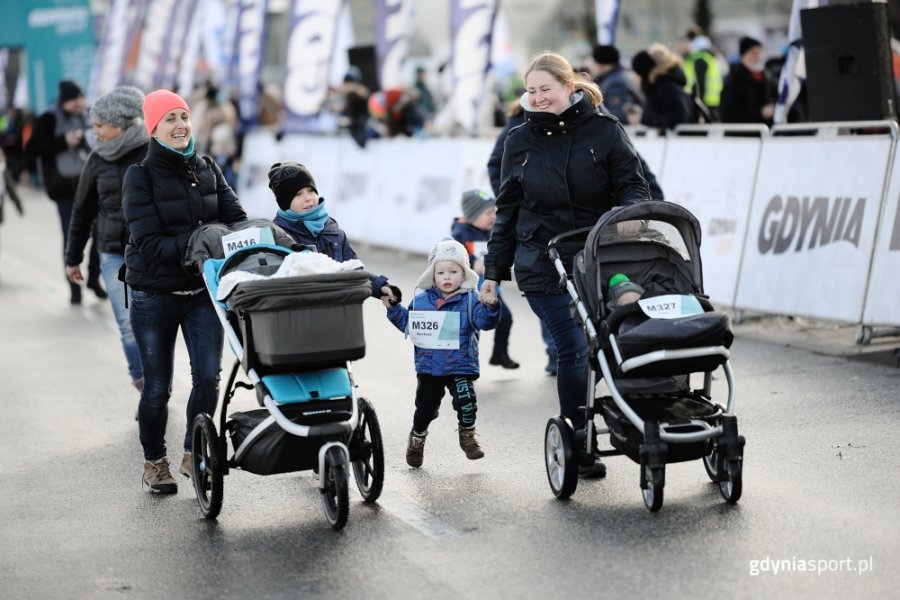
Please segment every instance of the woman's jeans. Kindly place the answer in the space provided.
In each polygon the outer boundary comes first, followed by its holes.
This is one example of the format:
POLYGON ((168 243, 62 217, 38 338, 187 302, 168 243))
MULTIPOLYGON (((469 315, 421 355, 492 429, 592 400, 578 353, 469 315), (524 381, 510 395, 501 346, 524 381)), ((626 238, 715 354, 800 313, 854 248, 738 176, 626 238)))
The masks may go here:
POLYGON ((194 418, 201 413, 214 414, 217 405, 219 377, 223 345, 223 330, 209 297, 205 292, 189 295, 131 290, 130 314, 132 329, 139 348, 144 371, 144 383, 138 414, 140 437, 145 460, 154 461, 167 455, 165 436, 168 415, 167 406, 172 387, 176 338, 180 327, 187 348, 191 366, 192 386, 186 409, 187 421, 183 449, 191 451, 191 430, 194 418))
POLYGON ((126 306, 126 292, 124 283, 118 280, 119 271, 124 262, 124 256, 120 254, 103 252, 100 256, 100 270, 114 315, 118 326, 121 342, 127 362, 129 374, 133 382, 141 380, 143 376, 143 370, 139 350, 133 334, 130 321, 129 310, 126 306))
POLYGON ((583 333, 571 314, 571 297, 567 294, 552 295, 537 293, 525 294, 530 307, 546 327, 556 346, 558 358, 557 387, 561 415, 570 419, 576 431, 583 428, 586 422, 584 410, 579 410, 578 406, 585 406, 587 397, 589 368, 587 361, 587 344, 583 333))
POLYGON ((557 352, 555 343, 546 326, 543 321, 540 321, 542 338, 547 349, 549 361, 556 365, 557 359, 557 352))

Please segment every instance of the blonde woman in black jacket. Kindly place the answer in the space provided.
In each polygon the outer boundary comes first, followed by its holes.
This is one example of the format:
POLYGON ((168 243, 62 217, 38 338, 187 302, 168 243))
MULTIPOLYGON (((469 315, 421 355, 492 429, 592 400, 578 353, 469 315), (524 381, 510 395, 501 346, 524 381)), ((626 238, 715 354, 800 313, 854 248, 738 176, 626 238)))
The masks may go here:
MULTIPOLYGON (((593 225, 601 215, 615 206, 631 204, 649 199, 649 189, 635 151, 621 124, 613 117, 601 114, 597 107, 602 101, 602 93, 591 80, 577 77, 568 61, 558 54, 546 52, 534 58, 525 73, 526 91, 520 101, 524 109, 525 123, 509 131, 502 157, 500 190, 496 203, 497 215, 484 261, 485 269, 481 298, 487 304, 495 301, 497 283, 510 279, 514 264, 517 284, 534 312, 546 326, 557 347, 557 384, 561 415, 571 419, 576 431, 584 429, 585 414, 577 408, 584 402, 588 377, 586 341, 571 315, 568 295, 560 291, 557 272, 546 253, 548 241, 560 233, 593 225)), ((605 474, 604 464, 584 455, 580 472, 583 477, 597 477, 605 474)))
POLYGON ((247 218, 245 212, 215 162, 196 153, 188 105, 179 95, 166 90, 158 90, 147 95, 143 107, 145 122, 151 140, 145 161, 127 170, 123 190, 124 212, 130 236, 125 252, 126 281, 131 289, 130 313, 132 328, 139 347, 144 370, 144 381, 139 410, 140 439, 145 459, 143 481, 153 493, 176 493, 177 485, 170 472, 165 439, 168 400, 171 392, 176 337, 180 328, 186 344, 191 364, 192 387, 186 410, 187 424, 183 442, 184 454, 179 471, 188 478, 191 474, 191 425, 197 413, 215 413, 223 340, 223 331, 200 276, 185 269, 183 259, 189 238, 194 229, 208 222, 216 221, 229 225, 247 218))

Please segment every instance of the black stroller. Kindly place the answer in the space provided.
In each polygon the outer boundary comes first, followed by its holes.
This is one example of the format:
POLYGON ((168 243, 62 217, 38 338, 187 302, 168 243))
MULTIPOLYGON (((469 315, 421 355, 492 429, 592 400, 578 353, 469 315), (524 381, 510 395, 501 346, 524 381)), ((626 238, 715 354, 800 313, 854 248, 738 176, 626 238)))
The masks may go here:
POLYGON ((193 425, 193 483, 202 514, 212 520, 220 513, 223 497, 223 477, 233 468, 264 475, 313 469, 317 474, 326 520, 336 531, 346 524, 349 509, 348 486, 350 468, 365 503, 375 502, 382 491, 384 471, 383 445, 378 419, 370 402, 358 396, 349 362, 365 356, 362 302, 372 294, 367 272, 356 271, 249 280, 236 283, 224 302, 216 299, 224 277, 234 272, 270 276, 292 251, 277 245, 255 244, 242 247, 223 259, 209 259, 202 262, 204 280, 226 335, 226 340, 236 358, 225 388, 218 430, 209 414, 198 414, 193 425), (261 409, 235 413, 226 418, 228 405, 238 388, 254 390, 261 409), (235 380, 241 368, 251 383, 235 380), (227 431, 234 451, 228 459, 227 431))
POLYGON ((560 284, 573 297, 576 318, 586 334, 591 370, 587 387, 585 431, 576 433, 568 420, 558 416, 549 420, 545 432, 545 457, 548 480, 557 499, 569 498, 577 488, 579 460, 592 461, 593 457, 624 454, 640 465, 640 485, 646 506, 655 513, 662 505, 666 463, 702 459, 706 472, 728 503, 736 503, 742 494, 742 463, 744 438, 738 435, 734 406, 734 381, 729 361, 732 336, 728 314, 716 312, 703 294, 699 223, 689 211, 675 204, 655 200, 608 211, 594 226, 561 234, 549 242, 549 255, 561 277, 560 284), (621 273, 645 290, 640 300, 619 306, 609 306, 609 279, 621 273), (712 373, 722 366, 729 388, 725 407, 711 400, 712 373), (607 432, 613 449, 599 451, 595 435, 607 432), (612 396, 598 397, 595 388, 602 376, 612 396), (691 389, 690 375, 703 373, 702 388, 691 389), (607 427, 597 429, 593 419, 600 413, 607 427))

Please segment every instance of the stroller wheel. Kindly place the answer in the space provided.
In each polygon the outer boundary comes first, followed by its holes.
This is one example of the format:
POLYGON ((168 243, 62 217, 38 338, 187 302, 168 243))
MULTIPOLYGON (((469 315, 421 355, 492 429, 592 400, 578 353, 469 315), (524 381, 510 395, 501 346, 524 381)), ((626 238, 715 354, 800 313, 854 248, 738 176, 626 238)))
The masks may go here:
POLYGON ((727 449, 720 451, 724 456, 719 460, 720 468, 720 479, 718 483, 719 489, 722 496, 725 501, 730 504, 736 504, 742 495, 742 449, 739 448, 735 450, 727 449))
POLYGON ((212 520, 217 517, 221 509, 223 498, 223 470, 225 461, 224 450, 211 417, 207 414, 201 412, 194 420, 192 432, 192 480, 198 503, 202 513, 206 519, 212 520))
POLYGON ((667 447, 660 439, 660 430, 658 422, 652 421, 645 422, 644 441, 639 448, 641 473, 640 478, 640 485, 644 502, 647 508, 652 512, 657 512, 663 504, 663 491, 665 483, 665 463, 667 447))
POLYGON ((708 476, 712 482, 717 483, 719 482, 718 469, 718 451, 714 442, 710 440, 708 454, 703 457, 703 464, 708 476))
POLYGON ((567 422, 561 417, 556 417, 549 420, 545 432, 545 459, 548 481, 555 496, 559 499, 567 499, 575 492, 578 481, 578 466, 575 451, 575 434, 567 422))
POLYGON ((647 508, 652 512, 656 512, 662 507, 664 495, 663 493, 664 485, 664 467, 660 467, 642 466, 642 478, 645 480, 642 486, 642 493, 644 502, 647 508))
POLYGON ((729 476, 728 480, 719 483, 720 493, 728 504, 735 504, 740 499, 742 492, 742 477, 738 475, 735 477, 729 476))
POLYGON ((380 427, 375 411, 371 404, 365 398, 359 398, 358 402, 360 417, 359 424, 352 434, 349 446, 350 456, 355 480, 360 493, 366 503, 374 503, 381 494, 384 478, 384 462, 383 445, 380 427))
POLYGON ((711 440, 708 454, 702 458, 707 473, 711 480, 718 485, 720 493, 727 503, 734 504, 739 500, 742 494, 742 458, 744 441, 743 437, 737 435, 737 423, 733 416, 723 421, 724 434, 717 440, 711 440))
POLYGON ((323 506, 327 522, 336 531, 342 529, 346 523, 349 511, 349 500, 348 485, 349 475, 345 464, 337 463, 333 456, 333 452, 328 452, 325 457, 325 486, 321 491, 323 506))

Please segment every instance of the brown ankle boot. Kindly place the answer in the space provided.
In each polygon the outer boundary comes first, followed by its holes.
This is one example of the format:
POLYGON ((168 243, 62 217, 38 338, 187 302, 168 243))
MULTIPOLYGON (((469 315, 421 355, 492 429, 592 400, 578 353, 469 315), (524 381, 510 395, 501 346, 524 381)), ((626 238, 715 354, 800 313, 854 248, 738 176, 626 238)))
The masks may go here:
POLYGON ((412 467, 417 468, 423 464, 425 439, 427 434, 416 434, 415 432, 411 432, 409 436, 406 458, 407 464, 412 467))
POLYGON ((468 459, 473 460, 482 458, 484 453, 479 444, 474 426, 468 428, 460 427, 458 428, 460 446, 465 453, 468 459))

